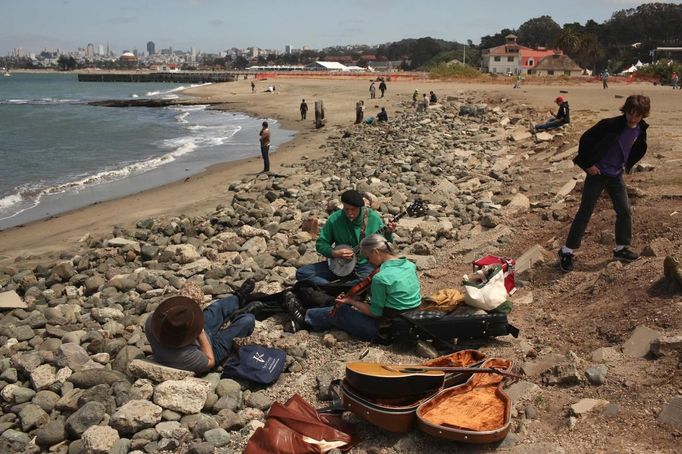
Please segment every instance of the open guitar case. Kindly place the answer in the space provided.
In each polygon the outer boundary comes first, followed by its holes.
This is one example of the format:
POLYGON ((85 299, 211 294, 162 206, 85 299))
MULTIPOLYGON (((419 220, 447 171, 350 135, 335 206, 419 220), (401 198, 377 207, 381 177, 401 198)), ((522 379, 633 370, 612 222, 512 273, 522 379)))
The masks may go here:
MULTIPOLYGON (((361 384, 352 385, 347 374, 341 386, 341 396, 344 409, 384 430, 399 433, 408 432, 416 426, 422 431, 436 437, 455 441, 479 444, 496 442, 504 439, 510 430, 511 416, 511 400, 502 390, 503 376, 493 373, 472 373, 444 374, 441 387, 418 394, 397 396, 374 396, 363 393, 361 384)), ((449 367, 493 367, 503 371, 511 371, 512 361, 496 358, 486 359, 484 354, 475 350, 463 350, 423 363, 424 366, 449 367)))

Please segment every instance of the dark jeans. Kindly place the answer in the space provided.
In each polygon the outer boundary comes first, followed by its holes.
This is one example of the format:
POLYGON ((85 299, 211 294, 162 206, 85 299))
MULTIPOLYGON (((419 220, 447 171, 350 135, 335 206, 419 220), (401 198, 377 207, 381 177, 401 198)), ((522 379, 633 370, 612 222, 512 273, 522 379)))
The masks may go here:
POLYGON ((230 318, 231 314, 239 308, 239 301, 237 296, 230 295, 214 302, 203 311, 204 321, 204 328, 211 343, 213 350, 216 365, 222 365, 227 359, 231 352, 232 342, 235 337, 247 337, 252 333, 255 325, 255 318, 253 314, 243 314, 238 316, 230 322, 229 326, 224 330, 220 330, 221 326, 230 318))
POLYGON ((261 154, 263 159, 264 165, 264 172, 268 172, 270 170, 269 155, 269 150, 270 146, 265 146, 261 145, 261 154))
POLYGON ((612 201, 616 216, 615 233, 616 245, 630 246, 632 230, 630 207, 625 183, 622 174, 616 178, 604 175, 586 176, 583 189, 581 203, 570 229, 566 243, 567 247, 573 249, 579 248, 585 231, 595 207, 605 188, 612 201))
POLYGON ((564 125, 566 123, 562 120, 559 120, 555 118, 550 118, 547 122, 543 124, 537 125, 535 127, 536 130, 547 130, 557 128, 564 125))
MULTIPOLYGON (((296 271, 296 280, 300 282, 308 281, 318 285, 323 285, 339 279, 339 277, 333 274, 329 268, 327 261, 302 266, 296 271)), ((369 263, 361 265, 357 265, 353 273, 348 281, 349 284, 357 283, 369 275, 375 267, 369 263)))
POLYGON ((379 335, 379 320, 363 314, 349 306, 344 304, 339 307, 334 316, 331 315, 332 307, 316 308, 310 309, 306 311, 305 318, 306 323, 315 331, 324 331, 334 327, 345 331, 357 338, 367 341, 373 341, 377 339, 379 335))

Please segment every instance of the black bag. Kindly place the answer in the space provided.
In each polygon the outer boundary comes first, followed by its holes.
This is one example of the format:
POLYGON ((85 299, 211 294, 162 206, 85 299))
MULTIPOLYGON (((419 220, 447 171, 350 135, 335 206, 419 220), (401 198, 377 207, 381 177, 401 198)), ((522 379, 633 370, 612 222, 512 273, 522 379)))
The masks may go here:
POLYGON ((394 318, 392 326, 392 335, 393 339, 415 338, 440 340, 463 339, 482 339, 510 334, 514 337, 518 336, 519 330, 508 323, 507 314, 501 313, 474 315, 456 315, 433 311, 424 311, 416 310, 403 313, 400 317, 394 318))

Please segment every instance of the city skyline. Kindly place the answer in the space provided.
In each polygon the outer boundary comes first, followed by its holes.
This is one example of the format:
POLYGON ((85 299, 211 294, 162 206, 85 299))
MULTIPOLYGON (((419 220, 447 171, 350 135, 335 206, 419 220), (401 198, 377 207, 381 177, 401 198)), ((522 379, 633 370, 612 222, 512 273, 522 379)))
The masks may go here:
POLYGON ((170 48, 215 53, 234 47, 241 48, 256 47, 283 51, 285 45, 317 49, 338 45, 366 44, 371 45, 427 36, 453 41, 478 43, 482 36, 496 33, 505 28, 516 28, 528 19, 549 14, 559 25, 575 22, 584 23, 590 19, 600 23, 609 19, 613 12, 651 2, 620 0, 578 0, 570 3, 542 4, 528 0, 512 2, 492 0, 466 4, 437 0, 420 1, 418 10, 407 0, 377 0, 368 3, 354 0, 348 2, 316 1, 303 0, 292 5, 268 0, 253 4, 212 0, 160 0, 104 2, 94 2, 82 0, 25 0, 21 2, 5 0, 0 21, 0 55, 6 55, 17 47, 27 53, 58 49, 73 50, 89 45, 110 44, 113 51, 146 50, 147 41, 153 41, 157 49, 170 48))

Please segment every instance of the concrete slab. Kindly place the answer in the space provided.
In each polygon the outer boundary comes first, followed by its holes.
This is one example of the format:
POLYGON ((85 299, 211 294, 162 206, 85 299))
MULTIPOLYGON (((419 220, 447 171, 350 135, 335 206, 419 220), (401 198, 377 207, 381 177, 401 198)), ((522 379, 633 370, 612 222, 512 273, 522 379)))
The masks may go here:
POLYGON ((634 331, 632 335, 623 345, 623 351, 624 355, 632 358, 643 357, 649 353, 651 347, 651 343, 657 339, 663 336, 663 333, 654 330, 640 324, 634 331))
POLYGON ((14 290, 13 290, 0 293, 0 309, 8 309, 23 308, 27 308, 28 306, 14 290))

